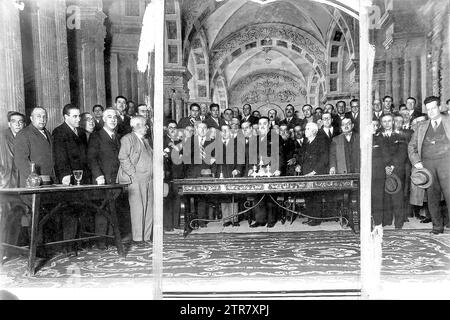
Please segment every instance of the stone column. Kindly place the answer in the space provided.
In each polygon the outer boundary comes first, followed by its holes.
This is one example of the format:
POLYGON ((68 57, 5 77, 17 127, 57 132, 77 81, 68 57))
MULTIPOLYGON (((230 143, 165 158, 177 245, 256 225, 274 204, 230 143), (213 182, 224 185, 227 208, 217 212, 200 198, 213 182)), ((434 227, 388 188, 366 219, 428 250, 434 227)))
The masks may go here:
POLYGON ((385 89, 385 95, 389 95, 391 96, 393 95, 392 88, 392 62, 390 61, 386 61, 386 69, 385 82, 386 80, 385 89))
POLYGON ((405 104, 407 99, 410 95, 411 73, 411 61, 405 59, 404 65, 403 80, 403 101, 405 104))
POLYGON ((420 61, 418 56, 413 56, 410 61, 410 67, 411 69, 410 73, 411 79, 410 96, 416 98, 418 102, 421 101, 420 86, 421 81, 420 80, 420 72, 419 74, 420 61))
POLYGON ((19 111, 25 114, 24 91, 24 86, 22 60, 22 53, 19 14, 19 10, 15 6, 13 1, 9 0, 0 1, 0 44, 0 91, 2 98, 0 101, 0 112, 3 116, 0 119, 0 130, 6 129, 7 125, 6 113, 11 110, 19 111))
POLYGON ((118 54, 116 53, 111 53, 110 62, 110 72, 111 92, 111 104, 114 104, 114 101, 115 97, 119 95, 118 68, 119 68, 118 61, 118 54))
POLYGON ((78 77, 79 97, 80 107, 82 110, 90 112, 93 105, 98 104, 105 106, 106 101, 105 92, 104 59, 103 55, 104 47, 104 41, 106 34, 106 29, 103 23, 106 16, 102 11, 102 1, 98 0, 79 0, 78 4, 80 7, 80 30, 77 30, 77 63, 79 67, 78 77))
POLYGON ((70 103, 69 72, 68 65, 67 43, 66 30, 66 9, 65 0, 42 0, 38 1, 34 0, 33 5, 32 20, 35 73, 36 95, 37 104, 47 109, 48 113, 48 121, 47 128, 51 131, 62 122, 62 108, 65 104, 70 103))
POLYGON ((400 58, 393 58, 392 63, 392 92, 394 103, 397 109, 401 99, 401 85, 400 80, 400 58))

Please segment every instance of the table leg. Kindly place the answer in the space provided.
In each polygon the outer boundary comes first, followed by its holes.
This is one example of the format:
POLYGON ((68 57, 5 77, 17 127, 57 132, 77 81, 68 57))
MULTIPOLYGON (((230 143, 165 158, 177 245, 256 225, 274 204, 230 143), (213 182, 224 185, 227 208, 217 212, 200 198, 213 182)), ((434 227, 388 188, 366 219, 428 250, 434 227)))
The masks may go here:
POLYGON ((113 230, 115 238, 115 241, 118 253, 120 256, 125 257, 125 253, 118 225, 118 220, 116 210, 116 204, 115 206, 116 199, 112 197, 110 197, 109 205, 111 222, 113 226, 113 230))
POLYGON ((31 233, 30 244, 28 264, 27 276, 34 276, 35 270, 36 251, 37 245, 38 229, 39 221, 40 199, 40 195, 36 194, 32 194, 32 210, 31 233))

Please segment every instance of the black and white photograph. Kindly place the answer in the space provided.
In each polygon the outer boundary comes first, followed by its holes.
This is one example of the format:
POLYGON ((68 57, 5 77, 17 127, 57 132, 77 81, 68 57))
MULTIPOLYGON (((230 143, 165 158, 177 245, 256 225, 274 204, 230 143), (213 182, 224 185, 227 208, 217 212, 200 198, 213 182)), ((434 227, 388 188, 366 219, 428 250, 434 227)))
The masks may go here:
MULTIPOLYGON (((450 299, 450 149, 450 0, 1 0, 0 7, 0 162, 0 299, 34 300, 87 299, 199 300, 262 299, 274 300, 317 299, 347 300, 450 299)), ((180 316, 232 314, 276 316, 268 303, 249 310, 187 306, 171 311, 180 316)))

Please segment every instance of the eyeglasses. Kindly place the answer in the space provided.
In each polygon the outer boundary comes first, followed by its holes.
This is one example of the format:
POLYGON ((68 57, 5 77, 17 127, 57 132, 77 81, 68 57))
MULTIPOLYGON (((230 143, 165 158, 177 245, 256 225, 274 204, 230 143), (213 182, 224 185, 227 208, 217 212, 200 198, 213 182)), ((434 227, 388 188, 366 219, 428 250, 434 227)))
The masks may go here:
POLYGON ((21 125, 25 123, 24 122, 23 120, 11 120, 11 123, 16 124, 16 123, 21 125))

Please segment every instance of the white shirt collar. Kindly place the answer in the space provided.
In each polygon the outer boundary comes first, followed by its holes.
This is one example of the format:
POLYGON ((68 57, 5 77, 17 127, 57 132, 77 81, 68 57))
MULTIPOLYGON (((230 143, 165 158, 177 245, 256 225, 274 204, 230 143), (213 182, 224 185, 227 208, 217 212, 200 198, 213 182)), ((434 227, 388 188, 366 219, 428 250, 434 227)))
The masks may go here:
POLYGON ((436 127, 440 125, 442 118, 442 117, 437 118, 439 119, 431 120, 432 124, 434 122, 436 122, 436 127))

